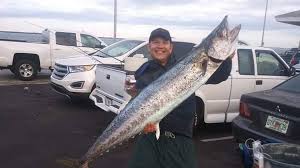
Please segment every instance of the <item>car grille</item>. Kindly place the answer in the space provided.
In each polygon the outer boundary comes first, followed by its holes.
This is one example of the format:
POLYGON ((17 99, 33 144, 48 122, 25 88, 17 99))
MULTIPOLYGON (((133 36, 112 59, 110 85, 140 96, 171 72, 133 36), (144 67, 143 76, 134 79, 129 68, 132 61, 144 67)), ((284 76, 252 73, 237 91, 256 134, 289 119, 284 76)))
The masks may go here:
POLYGON ((64 78, 69 72, 68 73, 68 68, 67 66, 55 63, 54 69, 52 75, 53 77, 60 80, 64 78))

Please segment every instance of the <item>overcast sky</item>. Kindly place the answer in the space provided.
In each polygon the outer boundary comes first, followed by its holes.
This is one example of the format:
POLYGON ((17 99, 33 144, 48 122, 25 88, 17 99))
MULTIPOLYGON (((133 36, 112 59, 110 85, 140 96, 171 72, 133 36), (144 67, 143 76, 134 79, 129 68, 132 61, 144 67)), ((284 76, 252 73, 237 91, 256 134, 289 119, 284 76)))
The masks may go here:
MULTIPOLYGON (((118 0, 118 25, 117 36, 129 38, 147 38, 150 32, 157 27, 162 27, 170 30, 172 36, 177 40, 189 41, 198 43, 220 22, 225 15, 229 15, 229 22, 232 27, 237 24, 242 24, 242 30, 240 34, 240 39, 256 46, 260 45, 261 41, 263 22, 266 0, 159 0, 155 1, 151 0, 118 0)), ((12 0, 0 0, 0 30, 13 31, 22 31, 41 32, 43 28, 68 30, 83 31, 100 36, 113 36, 113 0, 12 0)), ((300 0, 269 0, 265 37, 265 46, 276 47, 298 47, 300 38, 300 27, 276 22, 274 16, 298 10, 300 10, 300 0)))

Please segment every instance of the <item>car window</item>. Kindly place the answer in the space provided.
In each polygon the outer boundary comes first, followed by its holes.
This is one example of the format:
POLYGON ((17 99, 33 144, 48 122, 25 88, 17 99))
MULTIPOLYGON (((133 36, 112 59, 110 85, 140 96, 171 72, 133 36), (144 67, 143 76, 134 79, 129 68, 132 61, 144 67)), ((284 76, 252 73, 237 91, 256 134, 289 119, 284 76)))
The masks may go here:
POLYGON ((237 52, 238 58, 239 74, 242 75, 254 75, 254 63, 252 51, 251 49, 238 49, 237 52))
POLYGON ((288 63, 289 63, 292 58, 293 55, 291 54, 286 54, 282 56, 282 60, 283 58, 285 62, 288 63))
POLYGON ((119 41, 123 40, 123 38, 119 38, 107 37, 99 37, 102 41, 108 45, 110 45, 119 41))
POLYGON ((16 41, 24 42, 37 43, 47 43, 49 42, 49 38, 45 39, 43 35, 44 34, 39 33, 35 33, 19 32, 18 32, 0 31, 0 38, 1 40, 16 41))
POLYGON ((143 54, 145 58, 148 58, 148 60, 151 60, 152 58, 149 51, 146 44, 145 46, 144 44, 144 46, 140 48, 131 54, 129 57, 132 57, 137 54, 143 54))
POLYGON ((257 70, 258 75, 262 75, 277 76, 286 76, 286 70, 283 64, 279 61, 274 53, 270 51, 256 50, 255 52, 256 56, 257 70))
POLYGON ((55 33, 56 39, 56 44, 60 45, 71 46, 77 46, 76 35, 75 33, 58 32, 57 32, 55 33))
POLYGON ((101 46, 101 42, 95 38, 89 35, 83 34, 79 35, 81 36, 81 39, 82 47, 85 47, 96 48, 101 46))
POLYGON ((95 52, 95 56, 106 57, 117 57, 127 53, 128 52, 142 43, 143 43, 143 41, 135 40, 124 40, 111 45, 107 47, 106 47, 100 51, 96 53, 95 52))
POLYGON ((300 86, 299 88, 300 79, 300 75, 298 75, 290 79, 285 82, 284 82, 276 87, 275 88, 275 89, 284 90, 290 92, 300 92, 300 86))

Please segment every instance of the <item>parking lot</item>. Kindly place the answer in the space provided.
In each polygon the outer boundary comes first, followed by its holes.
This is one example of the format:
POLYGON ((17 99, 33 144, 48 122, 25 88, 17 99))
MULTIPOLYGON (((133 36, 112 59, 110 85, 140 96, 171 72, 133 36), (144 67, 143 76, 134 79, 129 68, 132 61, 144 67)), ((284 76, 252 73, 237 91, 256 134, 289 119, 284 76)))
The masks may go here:
MULTIPOLYGON (((109 112, 105 112, 95 106, 89 101, 73 102, 51 90, 49 83, 49 71, 39 75, 38 79, 31 82, 17 81, 9 71, 4 70, 0 72, 0 94, 1 108, 0 117, 0 130, 1 134, 0 143, 0 149, 1 167, 12 168, 33 168, 37 167, 42 168, 57 168, 62 167, 56 163, 56 159, 61 159, 66 157, 75 158, 82 156, 106 127, 110 121, 114 118, 115 114, 109 112)), ((197 150, 198 168, 218 167, 229 168, 242 167, 237 146, 231 136, 231 124, 212 124, 201 128, 194 138, 197 150)), ((96 162, 96 167, 101 167, 126 168, 128 160, 130 156, 134 140, 133 140, 114 150, 100 158, 96 162)))
POLYGON ((49 70, 43 70, 37 75, 37 79, 32 81, 21 81, 16 78, 9 70, 3 69, 5 70, 0 70, 0 86, 16 85, 29 84, 45 84, 49 83, 49 77, 51 73, 51 71, 49 70))

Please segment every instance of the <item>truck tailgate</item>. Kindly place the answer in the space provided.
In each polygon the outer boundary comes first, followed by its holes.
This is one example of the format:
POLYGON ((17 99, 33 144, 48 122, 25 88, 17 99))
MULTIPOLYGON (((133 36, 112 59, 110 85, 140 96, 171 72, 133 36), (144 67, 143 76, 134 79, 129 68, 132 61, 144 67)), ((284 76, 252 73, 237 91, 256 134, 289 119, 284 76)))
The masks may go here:
POLYGON ((105 65, 97 65, 96 72, 96 84, 97 88, 101 88, 99 89, 107 94, 106 95, 112 98, 116 97, 119 99, 123 99, 127 97, 129 95, 125 92, 124 87, 126 76, 126 72, 114 67, 105 65))

